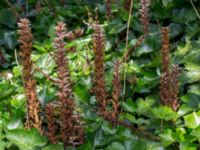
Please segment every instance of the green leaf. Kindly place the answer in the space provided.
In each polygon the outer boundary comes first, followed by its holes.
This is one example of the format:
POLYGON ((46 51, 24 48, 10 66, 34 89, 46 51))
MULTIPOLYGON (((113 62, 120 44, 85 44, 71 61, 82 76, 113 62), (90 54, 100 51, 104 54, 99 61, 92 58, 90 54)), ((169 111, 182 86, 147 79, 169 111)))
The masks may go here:
POLYGON ((154 100, 152 99, 148 99, 144 100, 140 98, 136 101, 136 105, 137 107, 136 111, 139 115, 143 115, 150 116, 152 115, 151 106, 154 104, 154 100))
POLYGON ((179 44, 177 51, 176 50, 175 55, 182 56, 186 54, 190 51, 192 47, 191 42, 189 38, 186 38, 186 44, 184 46, 180 46, 179 44))
POLYGON ((36 129, 24 130, 26 129, 13 129, 15 130, 10 130, 6 132, 6 135, 7 139, 17 145, 20 149, 21 150, 33 150, 36 146, 40 147, 44 146, 47 142, 47 141, 44 137, 43 138, 40 134, 36 129))
POLYGON ((125 150, 124 146, 120 143, 118 142, 113 142, 111 145, 106 148, 106 150, 125 150))
POLYGON ((53 56, 51 56, 48 54, 43 54, 38 57, 40 58, 37 58, 37 60, 36 65, 44 71, 45 73, 50 74, 55 66, 55 63, 52 57, 53 56))
POLYGON ((172 109, 166 106, 160 106, 157 108, 153 108, 153 113, 156 118, 166 120, 164 121, 175 120, 178 118, 178 113, 173 111, 172 109))
POLYGON ((181 97, 181 100, 189 106, 189 107, 197 109, 199 107, 200 101, 199 102, 200 96, 198 95, 193 93, 189 93, 181 97))
POLYGON ((135 112, 136 108, 136 104, 134 103, 132 99, 128 99, 126 102, 122 102, 122 107, 123 107, 125 111, 132 113, 135 112))
POLYGON ((43 150, 64 150, 63 144, 51 144, 45 147, 41 149, 43 150))
POLYGON ((184 116, 185 125, 186 127, 194 129, 195 128, 199 126, 200 124, 200 113, 198 112, 199 113, 194 112, 188 115, 184 116))
POLYGON ((173 136, 173 131, 170 129, 168 129, 163 132, 164 133, 159 134, 161 141, 162 145, 165 147, 169 146, 170 145, 175 142, 175 140, 173 136))
POLYGON ((4 100, 10 97, 10 95, 11 97, 14 92, 15 92, 16 88, 8 83, 2 83, 4 84, 0 84, 0 90, 1 92, 0 97, 0 101, 4 100))
POLYGON ((7 129, 11 130, 12 129, 22 128, 23 127, 23 123, 22 123, 21 119, 17 118, 12 118, 7 125, 7 129))
POLYGON ((180 116, 182 116, 189 112, 193 110, 192 108, 185 104, 184 104, 180 106, 178 110, 179 117, 180 116))
POLYGON ((182 142, 181 144, 180 142, 179 149, 182 150, 197 150, 197 147, 199 147, 195 144, 188 142, 182 142))
POLYGON ((195 82, 200 80, 200 65, 198 64, 191 63, 187 63, 185 67, 186 71, 187 69, 186 75, 187 79, 188 77, 188 83, 190 83, 195 82))
POLYGON ((78 99, 80 99, 80 100, 85 102, 89 102, 89 97, 90 99, 89 94, 89 89, 87 88, 88 87, 83 84, 75 84, 77 85, 73 88, 75 89, 73 90, 78 99))
POLYGON ((197 138, 199 142, 200 140, 200 126, 196 128, 192 130, 193 131, 189 134, 197 138))
POLYGON ((7 143, 3 141, 0 141, 0 150, 5 150, 7 143))

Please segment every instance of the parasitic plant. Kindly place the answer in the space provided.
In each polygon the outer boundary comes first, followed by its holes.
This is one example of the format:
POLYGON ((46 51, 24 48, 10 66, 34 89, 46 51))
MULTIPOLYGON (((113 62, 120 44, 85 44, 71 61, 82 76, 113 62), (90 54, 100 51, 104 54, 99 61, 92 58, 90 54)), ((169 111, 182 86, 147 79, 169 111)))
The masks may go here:
POLYGON ((30 23, 28 19, 21 19, 19 23, 18 24, 19 30, 18 30, 20 46, 21 54, 23 69, 22 73, 23 75, 24 84, 25 94, 27 102, 27 117, 26 121, 25 126, 29 129, 33 127, 37 128, 40 132, 41 130, 41 120, 39 114, 40 109, 39 106, 39 101, 37 97, 36 88, 36 83, 34 79, 33 81, 32 64, 33 64, 31 59, 32 47, 33 36, 31 32, 30 23))
POLYGON ((64 40, 66 36, 66 26, 63 22, 59 22, 55 28, 55 32, 57 37, 54 40, 54 46, 56 50, 55 55, 55 60, 57 67, 57 73, 59 81, 58 86, 59 90, 57 94, 59 100, 61 104, 60 121, 60 132, 62 141, 67 145, 77 145, 82 143, 83 141, 83 130, 80 122, 80 118, 75 115, 74 112, 75 107, 74 98, 72 92, 71 85, 70 72, 68 66, 68 60, 65 56, 65 52, 66 52, 65 48, 65 44, 66 44, 64 40))
POLYGON ((94 32, 92 36, 92 39, 94 55, 94 77, 93 81, 94 87, 94 93, 98 102, 99 106, 99 113, 101 114, 105 113, 106 109, 107 99, 107 94, 105 81, 104 76, 105 72, 104 67, 104 58, 105 42, 103 30, 101 26, 97 23, 95 23, 92 25, 94 32))
POLYGON ((47 128, 48 130, 46 134, 48 138, 51 143, 56 144, 58 139, 57 140, 56 134, 57 126, 54 116, 55 115, 54 112, 54 108, 51 104, 47 104, 45 108, 45 115, 47 118, 47 125, 48 123, 47 127, 48 126, 47 128))
POLYGON ((160 91, 161 103, 170 107, 176 112, 179 105, 178 98, 179 87, 179 83, 178 79, 180 70, 178 66, 177 65, 173 66, 172 72, 171 70, 170 72, 169 64, 170 60, 169 53, 169 31, 170 31, 168 27, 163 27, 161 31, 162 33, 162 47, 161 51, 162 55, 162 72, 160 80, 160 91))

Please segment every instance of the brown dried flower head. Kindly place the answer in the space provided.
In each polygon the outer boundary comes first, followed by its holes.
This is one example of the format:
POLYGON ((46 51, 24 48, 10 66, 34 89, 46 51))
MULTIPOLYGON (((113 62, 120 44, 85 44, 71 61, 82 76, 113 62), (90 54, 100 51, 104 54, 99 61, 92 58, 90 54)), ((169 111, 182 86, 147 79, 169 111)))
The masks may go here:
POLYGON ((94 81, 93 79, 94 85, 94 92, 99 105, 99 108, 101 113, 105 112, 106 106, 107 93, 106 88, 104 77, 105 72, 104 67, 104 58, 105 42, 104 35, 102 27, 98 24, 94 23, 96 24, 93 24, 93 28, 94 32, 92 36, 93 49, 94 53, 94 81))
POLYGON ((54 46, 56 50, 55 55, 55 60, 57 68, 57 72, 58 78, 60 82, 58 85, 59 89, 58 93, 57 91, 58 99, 61 103, 60 128, 60 132, 62 141, 67 145, 74 145, 82 143, 82 141, 78 141, 83 139, 83 130, 80 130, 80 134, 76 135, 76 131, 77 127, 82 128, 82 127, 79 121, 74 117, 74 113, 75 107, 74 99, 71 87, 71 81, 70 74, 68 66, 68 60, 65 56, 65 46, 66 44, 64 40, 67 35, 66 32, 66 26, 63 22, 59 22, 55 28, 55 31, 57 36, 54 40, 54 46))
POLYGON ((27 113, 26 128, 29 128, 27 129, 34 127, 41 131, 41 120, 39 114, 38 114, 40 110, 39 105, 39 101, 37 97, 36 88, 36 83, 33 79, 32 68, 33 67, 32 64, 33 64, 31 59, 32 47, 32 43, 33 37, 31 32, 30 23, 28 19, 21 19, 19 23, 18 24, 19 30, 17 31, 19 35, 19 37, 20 47, 22 60, 23 72, 22 71, 24 82, 25 94, 27 102, 27 113))

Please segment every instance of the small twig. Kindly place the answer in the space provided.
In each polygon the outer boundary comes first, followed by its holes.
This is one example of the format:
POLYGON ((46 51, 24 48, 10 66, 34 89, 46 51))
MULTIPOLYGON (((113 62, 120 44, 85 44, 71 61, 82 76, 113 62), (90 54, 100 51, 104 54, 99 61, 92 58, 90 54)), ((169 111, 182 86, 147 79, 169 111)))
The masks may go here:
POLYGON ((190 0, 190 2, 199 20, 200 20, 200 15, 197 10, 192 0, 190 0))

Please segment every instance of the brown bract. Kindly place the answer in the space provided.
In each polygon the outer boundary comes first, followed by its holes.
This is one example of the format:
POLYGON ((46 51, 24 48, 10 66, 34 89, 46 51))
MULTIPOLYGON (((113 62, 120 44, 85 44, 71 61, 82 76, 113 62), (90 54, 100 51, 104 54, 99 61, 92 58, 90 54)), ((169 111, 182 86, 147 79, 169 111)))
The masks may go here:
POLYGON ((33 80, 32 68, 32 64, 33 64, 31 59, 32 47, 32 43, 33 37, 31 32, 30 23, 28 19, 20 19, 20 21, 18 24, 19 30, 18 30, 20 46, 22 62, 23 70, 22 72, 23 76, 25 92, 25 94, 27 102, 27 119, 25 125, 27 129, 34 127, 41 131, 41 120, 39 115, 37 114, 40 112, 39 103, 37 96, 36 89, 36 84, 35 80, 33 80))

